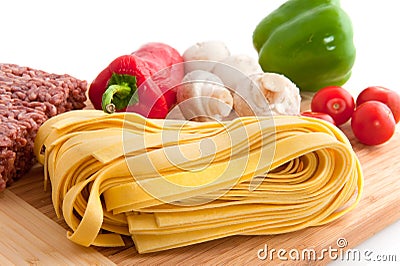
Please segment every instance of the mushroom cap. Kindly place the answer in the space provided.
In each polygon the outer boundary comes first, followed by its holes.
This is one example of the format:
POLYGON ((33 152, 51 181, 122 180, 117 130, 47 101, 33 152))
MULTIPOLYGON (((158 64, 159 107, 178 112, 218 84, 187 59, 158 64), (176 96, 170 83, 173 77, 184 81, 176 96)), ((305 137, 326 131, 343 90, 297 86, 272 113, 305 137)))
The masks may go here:
POLYGON ((224 117, 228 116, 232 110, 233 106, 233 98, 229 90, 225 88, 220 78, 209 72, 202 70, 195 70, 185 75, 181 84, 177 89, 177 103, 184 117, 189 120, 200 121, 220 120, 224 117))
POLYGON ((292 81, 283 75, 275 73, 258 73, 249 76, 249 78, 241 79, 237 86, 237 88, 233 97, 234 101, 234 109, 239 116, 260 115, 298 115, 300 111, 301 98, 299 89, 292 81))
POLYGON ((185 73, 191 72, 195 70, 201 70, 210 71, 214 68, 215 63, 229 56, 230 56, 230 52, 225 43, 221 41, 207 41, 203 42, 199 42, 185 50, 182 56, 184 60, 185 64, 185 73))
POLYGON ((234 89, 239 81, 245 77, 257 73, 261 73, 263 72, 257 60, 250 56, 242 54, 236 55, 231 55, 223 59, 217 64, 213 67, 212 73, 216 74, 224 83, 228 87, 234 89))

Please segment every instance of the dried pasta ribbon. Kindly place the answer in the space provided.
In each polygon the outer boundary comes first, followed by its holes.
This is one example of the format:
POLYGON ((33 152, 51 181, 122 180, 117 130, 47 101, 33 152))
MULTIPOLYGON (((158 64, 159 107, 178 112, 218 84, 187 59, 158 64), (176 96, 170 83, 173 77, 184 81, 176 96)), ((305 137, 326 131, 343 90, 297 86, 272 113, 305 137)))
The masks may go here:
POLYGON ((360 164, 346 136, 336 127, 323 121, 311 118, 291 116, 261 117, 243 117, 227 122, 200 122, 148 119, 133 113, 106 114, 100 111, 71 111, 50 119, 40 128, 35 143, 35 154, 44 167, 46 183, 50 179, 54 209, 58 216, 63 217, 70 228, 67 237, 72 241, 81 245, 116 246, 124 245, 123 235, 131 236, 139 253, 154 252, 202 242, 238 234, 253 235, 286 233, 309 227, 322 225, 337 219, 353 209, 360 202, 363 186, 363 177, 360 164))

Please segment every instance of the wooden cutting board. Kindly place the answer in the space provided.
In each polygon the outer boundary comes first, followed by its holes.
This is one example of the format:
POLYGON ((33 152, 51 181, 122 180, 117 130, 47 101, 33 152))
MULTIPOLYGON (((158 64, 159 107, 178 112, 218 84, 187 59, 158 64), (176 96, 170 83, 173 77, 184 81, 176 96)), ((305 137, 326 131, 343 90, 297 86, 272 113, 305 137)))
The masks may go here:
MULTIPOLYGON (((307 250, 315 250, 318 254, 324 249, 335 248, 342 251, 354 247, 389 225, 400 219, 400 153, 398 149, 400 145, 400 132, 399 127, 391 140, 384 145, 373 147, 364 146, 356 141, 348 124, 342 128, 350 140, 361 162, 365 177, 365 184, 363 198, 355 210, 336 221, 326 225, 275 236, 235 236, 181 248, 156 253, 140 255, 136 251, 131 240, 126 238, 127 247, 121 248, 87 248, 76 245, 69 241, 66 236, 67 227, 63 220, 56 217, 51 204, 50 191, 43 192, 43 168, 39 165, 33 168, 27 176, 16 182, 10 188, 0 195, 0 265, 16 264, 21 265, 45 265, 68 264, 99 265, 135 265, 139 264, 150 265, 158 265, 162 264, 173 265, 211 264, 236 265, 249 265, 270 263, 270 257, 263 260, 258 259, 258 251, 265 248, 278 250, 283 248, 287 251, 296 249, 300 252, 307 250), (338 248, 337 242, 341 238, 345 243, 344 249, 338 248)), ((323 259, 307 261, 301 260, 296 261, 290 260, 286 262, 279 260, 277 254, 273 252, 273 262, 277 264, 303 265, 307 264, 316 265, 325 264, 331 259, 326 254, 323 259)), ((260 256, 266 255, 261 251, 260 256)))

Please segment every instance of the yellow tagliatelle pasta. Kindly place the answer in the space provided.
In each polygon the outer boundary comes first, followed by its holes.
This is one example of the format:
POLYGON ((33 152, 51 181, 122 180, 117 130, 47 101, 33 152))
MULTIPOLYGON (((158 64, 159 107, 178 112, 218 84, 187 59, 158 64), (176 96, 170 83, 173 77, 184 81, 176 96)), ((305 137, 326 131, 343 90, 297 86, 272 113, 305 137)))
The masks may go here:
POLYGON ((72 241, 82 245, 117 246, 124 245, 122 235, 131 236, 139 253, 159 251, 237 234, 255 235, 264 234, 278 234, 329 223, 355 208, 362 194, 363 180, 360 164, 349 142, 343 133, 333 125, 313 118, 289 116, 265 117, 244 117, 225 122, 197 122, 148 119, 133 113, 106 114, 100 111, 85 110, 68 112, 50 119, 40 128, 35 143, 35 154, 44 167, 46 183, 50 178, 54 208, 58 216, 63 216, 70 229, 67 236, 72 241))

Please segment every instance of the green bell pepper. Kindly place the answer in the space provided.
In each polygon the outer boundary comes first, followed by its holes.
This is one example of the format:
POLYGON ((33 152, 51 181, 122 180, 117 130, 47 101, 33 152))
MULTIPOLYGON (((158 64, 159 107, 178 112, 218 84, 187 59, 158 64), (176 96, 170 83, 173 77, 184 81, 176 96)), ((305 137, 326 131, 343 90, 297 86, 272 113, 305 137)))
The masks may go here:
POLYGON ((333 85, 341 86, 350 78, 356 55, 356 51, 353 41, 353 28, 350 18, 340 6, 339 0, 289 0, 262 20, 255 29, 253 35, 253 44, 259 55, 259 63, 264 72, 274 72, 283 74, 292 80, 302 91, 315 91, 326 86, 333 85))

